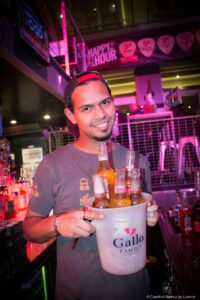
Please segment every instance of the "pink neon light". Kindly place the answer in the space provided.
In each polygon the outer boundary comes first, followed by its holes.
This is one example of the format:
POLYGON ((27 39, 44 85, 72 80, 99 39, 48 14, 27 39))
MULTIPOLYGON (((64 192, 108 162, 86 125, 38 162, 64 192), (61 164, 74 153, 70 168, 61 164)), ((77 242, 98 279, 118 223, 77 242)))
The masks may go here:
POLYGON ((63 37, 65 48, 65 72, 70 76, 69 60, 68 49, 68 43, 67 28, 67 24, 66 13, 65 4, 64 0, 62 0, 61 3, 61 13, 63 17, 62 18, 62 27, 63 37))

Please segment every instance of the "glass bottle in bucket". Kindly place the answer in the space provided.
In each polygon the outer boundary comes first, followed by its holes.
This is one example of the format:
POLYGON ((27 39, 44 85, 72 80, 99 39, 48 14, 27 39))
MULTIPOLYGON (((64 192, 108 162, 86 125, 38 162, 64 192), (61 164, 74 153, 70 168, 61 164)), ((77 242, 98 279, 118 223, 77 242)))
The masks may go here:
POLYGON ((130 189, 130 197, 132 205, 136 205, 145 202, 145 201, 141 193, 140 176, 140 169, 136 168, 134 168, 131 172, 131 177, 132 179, 130 189))
POLYGON ((113 169, 110 165, 108 158, 107 146, 106 142, 99 142, 98 147, 98 166, 96 172, 96 174, 100 174, 102 176, 107 198, 110 199, 112 198, 114 194, 115 178, 115 173, 113 169))
POLYGON ((131 202, 130 198, 126 195, 125 176, 125 169, 123 168, 119 169, 116 169, 115 172, 115 192, 113 198, 111 198, 109 207, 111 208, 124 207, 131 206, 131 202))
POLYGON ((130 196, 130 189, 132 180, 131 173, 134 168, 135 162, 135 154, 134 150, 130 149, 128 149, 126 153, 125 170, 125 176, 126 192, 127 196, 130 196))
POLYGON ((93 207, 98 208, 108 208, 109 206, 109 199, 107 199, 103 182, 102 178, 100 174, 94 174, 93 176, 94 194, 94 200, 92 204, 93 207))

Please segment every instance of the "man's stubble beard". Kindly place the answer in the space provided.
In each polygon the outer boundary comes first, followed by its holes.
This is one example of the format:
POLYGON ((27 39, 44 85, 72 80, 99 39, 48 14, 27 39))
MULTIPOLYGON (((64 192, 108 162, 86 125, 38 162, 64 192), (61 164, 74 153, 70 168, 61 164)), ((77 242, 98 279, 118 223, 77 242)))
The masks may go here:
POLYGON ((103 137, 94 137, 95 140, 99 142, 103 141, 101 142, 109 140, 112 134, 112 130, 111 133, 110 133, 107 135, 103 137))

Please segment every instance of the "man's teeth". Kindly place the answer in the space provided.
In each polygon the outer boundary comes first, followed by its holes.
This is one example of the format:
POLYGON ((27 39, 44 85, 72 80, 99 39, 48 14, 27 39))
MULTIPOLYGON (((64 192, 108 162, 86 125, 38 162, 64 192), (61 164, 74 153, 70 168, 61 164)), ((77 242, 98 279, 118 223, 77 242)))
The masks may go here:
POLYGON ((97 127, 102 128, 107 127, 107 124, 109 123, 105 122, 103 123, 102 123, 98 125, 97 126, 97 127))

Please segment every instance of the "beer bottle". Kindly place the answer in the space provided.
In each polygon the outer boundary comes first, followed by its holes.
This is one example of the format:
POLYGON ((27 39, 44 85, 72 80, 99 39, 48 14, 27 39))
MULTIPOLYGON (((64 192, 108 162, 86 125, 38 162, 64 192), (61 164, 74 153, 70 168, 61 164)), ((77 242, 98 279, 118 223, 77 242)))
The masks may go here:
POLYGON ((96 208, 108 208, 109 206, 109 201, 106 197, 105 189, 104 187, 102 178, 100 174, 95 174, 93 175, 94 193, 94 200, 92 206, 96 208))
POLYGON ((132 205, 136 205, 144 202, 144 199, 141 193, 140 178, 140 169, 136 168, 131 171, 131 177, 132 179, 130 189, 130 195, 131 203, 132 205))
POLYGON ((101 175, 102 176, 106 194, 106 196, 109 200, 110 199, 113 197, 114 193, 115 177, 115 173, 113 169, 110 165, 109 162, 108 158, 107 147, 106 142, 99 142, 98 149, 98 166, 96 172, 96 173, 101 175))
POLYGON ((130 196, 130 188, 132 180, 131 176, 131 172, 134 168, 135 160, 135 152, 133 150, 129 149, 128 149, 126 153, 125 170, 125 176, 126 192, 127 196, 130 196))
POLYGON ((115 192, 113 198, 111 198, 109 207, 112 208, 122 207, 131 206, 131 202, 129 197, 126 195, 125 178, 125 169, 123 168, 119 169, 116 169, 115 172, 115 192))

